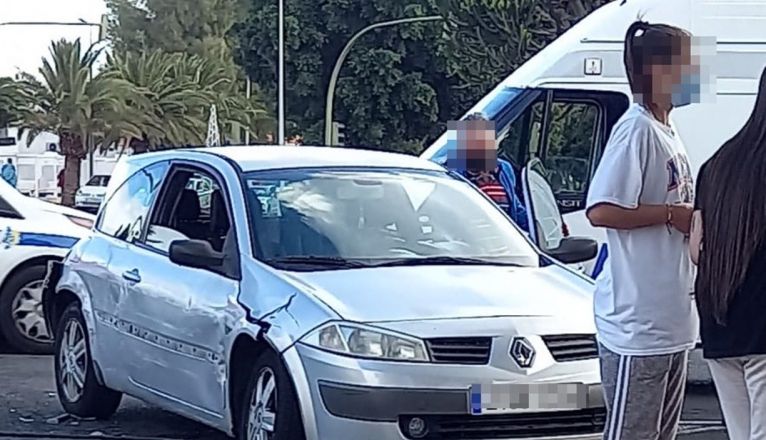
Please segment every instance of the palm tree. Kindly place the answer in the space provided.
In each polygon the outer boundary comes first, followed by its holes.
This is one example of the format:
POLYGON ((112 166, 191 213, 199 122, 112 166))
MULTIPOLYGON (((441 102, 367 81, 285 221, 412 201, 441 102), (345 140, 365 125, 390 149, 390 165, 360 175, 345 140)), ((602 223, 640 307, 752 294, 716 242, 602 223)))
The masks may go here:
POLYGON ((0 77, 0 128, 5 128, 20 122, 25 111, 27 111, 32 104, 32 96, 22 82, 9 77, 0 77))
POLYGON ((29 131, 26 144, 31 143, 42 131, 58 133, 61 154, 65 156, 65 170, 62 203, 71 207, 80 179, 81 160, 86 157, 89 150, 87 143, 88 136, 100 137, 104 143, 107 137, 119 132, 120 136, 135 135, 135 128, 123 122, 127 108, 123 97, 132 93, 132 84, 104 75, 92 75, 92 69, 100 52, 91 47, 83 52, 79 39, 73 42, 62 40, 51 43, 49 59, 44 59, 40 72, 42 83, 30 75, 25 75, 23 82, 32 95, 36 106, 24 116, 23 128, 29 131))
POLYGON ((128 106, 133 110, 131 119, 142 135, 129 141, 129 145, 137 152, 188 145, 201 145, 205 139, 210 106, 216 104, 223 122, 233 121, 254 131, 260 129, 267 115, 257 96, 249 101, 237 92, 235 79, 224 66, 208 59, 184 53, 169 54, 160 50, 151 52, 138 54, 131 52, 121 53, 109 58, 105 72, 107 76, 131 83, 136 94, 128 99, 128 106))

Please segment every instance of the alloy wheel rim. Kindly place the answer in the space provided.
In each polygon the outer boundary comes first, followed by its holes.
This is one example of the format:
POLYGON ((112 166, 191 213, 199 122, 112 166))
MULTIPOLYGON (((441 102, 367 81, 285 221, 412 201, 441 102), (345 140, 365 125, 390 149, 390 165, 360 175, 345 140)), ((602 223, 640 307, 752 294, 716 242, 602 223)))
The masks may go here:
POLYGON ((276 410, 277 401, 276 382, 276 378, 273 371, 267 367, 260 371, 255 387, 250 400, 247 435, 247 440, 270 440, 274 438, 275 424, 277 415, 276 410))
POLYGON ((59 356, 59 376, 62 390, 67 401, 72 402, 78 401, 82 395, 84 389, 88 363, 88 355, 86 347, 85 333, 81 324, 75 319, 71 319, 67 324, 62 338, 59 356))
POLYGON ((43 288, 43 281, 39 280, 29 283, 20 289, 17 293, 12 303, 11 308, 12 318, 16 328, 25 338, 38 343, 47 343, 51 342, 51 336, 46 324, 44 316, 42 300, 43 288))

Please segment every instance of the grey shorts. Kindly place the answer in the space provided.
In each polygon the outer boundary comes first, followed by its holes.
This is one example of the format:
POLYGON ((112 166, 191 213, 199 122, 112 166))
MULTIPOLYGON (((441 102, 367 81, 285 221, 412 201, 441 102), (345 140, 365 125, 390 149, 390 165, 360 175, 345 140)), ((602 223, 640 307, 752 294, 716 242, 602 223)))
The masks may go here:
POLYGON ((684 399, 688 355, 687 351, 667 355, 653 356, 625 356, 614 353, 600 345, 600 360, 602 381, 607 409, 606 428, 604 434, 604 440, 671 440, 676 438, 684 399))

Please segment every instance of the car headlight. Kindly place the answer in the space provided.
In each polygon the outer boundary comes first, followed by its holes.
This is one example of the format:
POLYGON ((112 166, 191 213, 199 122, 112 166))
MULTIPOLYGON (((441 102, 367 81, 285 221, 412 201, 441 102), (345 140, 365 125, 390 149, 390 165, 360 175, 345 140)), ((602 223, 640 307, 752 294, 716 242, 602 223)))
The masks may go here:
POLYGON ((424 342, 420 340, 380 329, 363 326, 356 324, 338 322, 325 325, 306 335, 301 341, 306 344, 324 350, 362 358, 417 362, 425 362, 429 361, 424 342))

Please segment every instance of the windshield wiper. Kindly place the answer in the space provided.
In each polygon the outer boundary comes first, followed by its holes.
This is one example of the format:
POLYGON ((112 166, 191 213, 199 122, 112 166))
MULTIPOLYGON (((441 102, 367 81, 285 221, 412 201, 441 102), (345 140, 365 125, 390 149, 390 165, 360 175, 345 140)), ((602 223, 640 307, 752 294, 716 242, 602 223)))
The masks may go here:
POLYGON ((292 256, 280 257, 264 260, 265 263, 283 266, 308 266, 339 269, 352 268, 360 268, 371 267, 371 265, 362 262, 345 259, 341 257, 321 256, 312 256, 292 256))
POLYGON ((504 266, 519 267, 522 265, 502 261, 478 258, 455 257, 445 256, 434 256, 432 257, 424 257, 406 258, 390 260, 381 263, 377 263, 372 266, 377 267, 415 266, 427 265, 483 265, 504 266))

